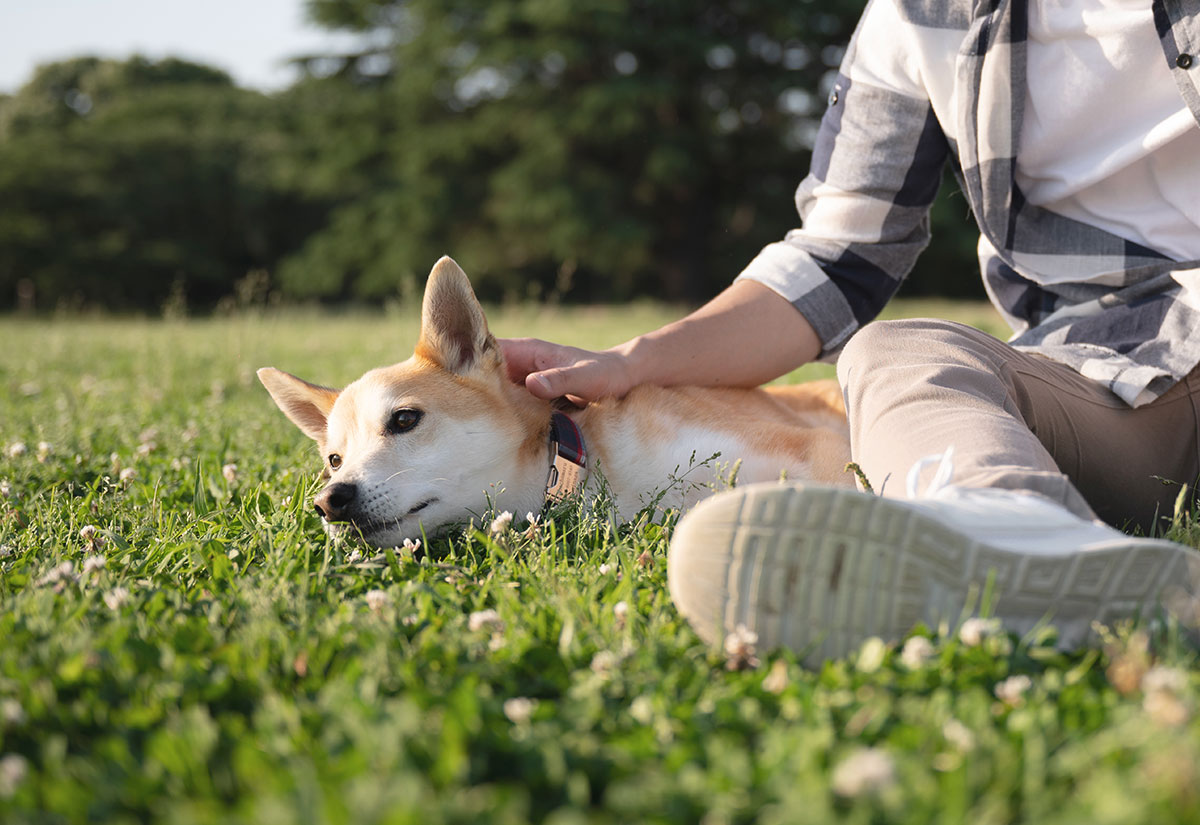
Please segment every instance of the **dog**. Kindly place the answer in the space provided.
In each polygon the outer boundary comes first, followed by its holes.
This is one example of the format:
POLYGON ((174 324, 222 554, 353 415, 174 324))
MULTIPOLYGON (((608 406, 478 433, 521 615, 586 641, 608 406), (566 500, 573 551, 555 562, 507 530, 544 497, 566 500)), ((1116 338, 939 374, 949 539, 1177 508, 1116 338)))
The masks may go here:
POLYGON ((313 501, 331 531, 356 533, 372 546, 390 547, 493 512, 541 513, 546 503, 605 490, 621 519, 648 505, 685 509, 724 483, 788 479, 848 486, 849 436, 841 393, 833 380, 753 389, 639 386, 621 399, 606 399, 567 413, 509 380, 502 354, 465 273, 451 258, 444 257, 432 268, 423 298, 420 336, 412 356, 403 362, 370 371, 340 391, 308 382, 269 366, 256 373, 280 409, 321 450, 326 484, 313 501))

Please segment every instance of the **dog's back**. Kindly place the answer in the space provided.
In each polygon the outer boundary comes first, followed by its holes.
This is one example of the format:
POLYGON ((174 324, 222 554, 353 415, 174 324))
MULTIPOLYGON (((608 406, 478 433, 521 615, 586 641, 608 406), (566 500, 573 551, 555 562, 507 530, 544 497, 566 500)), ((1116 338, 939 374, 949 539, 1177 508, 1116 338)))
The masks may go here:
MULTIPOLYGON (((843 485, 853 483, 844 468, 850 459, 848 433, 841 394, 835 381, 819 381, 799 385, 751 389, 687 387, 665 388, 649 386, 638 387, 623 399, 600 401, 572 415, 586 435, 608 484, 617 495, 619 510, 625 511, 621 498, 662 488, 664 480, 690 471, 689 479, 701 485, 720 480, 735 470, 738 483, 777 480, 782 477, 843 485), (717 453, 720 457, 705 467, 698 466, 717 453)), ((694 498, 686 495, 672 505, 687 506, 694 498)))

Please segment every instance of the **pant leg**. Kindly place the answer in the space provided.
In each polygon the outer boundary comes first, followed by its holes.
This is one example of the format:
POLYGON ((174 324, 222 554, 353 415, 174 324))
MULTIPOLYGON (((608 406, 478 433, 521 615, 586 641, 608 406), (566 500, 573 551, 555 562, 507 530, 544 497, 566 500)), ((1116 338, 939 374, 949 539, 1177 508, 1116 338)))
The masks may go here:
POLYGON ((1156 511, 1169 514, 1179 487, 1165 485, 1154 476, 1191 483, 1200 467, 1197 452, 1195 398, 1188 381, 1151 405, 1133 411, 1105 388, 1048 359, 1017 351, 995 338, 965 326, 935 319, 871 323, 853 337, 842 354, 838 368, 850 417, 852 454, 874 487, 886 495, 904 496, 904 478, 913 462, 955 446, 955 484, 1025 490, 1046 496, 1086 519, 1099 516, 1116 525, 1150 528, 1156 511))
POLYGON ((1035 358, 1031 365, 1024 358, 1014 364, 1014 393, 1026 423, 1103 521, 1122 528, 1137 528, 1150 535, 1161 529, 1173 515, 1177 499, 1185 487, 1194 490, 1200 469, 1200 416, 1196 415, 1200 396, 1200 372, 1195 371, 1161 397, 1144 407, 1131 408, 1101 385, 1049 359, 1035 358))

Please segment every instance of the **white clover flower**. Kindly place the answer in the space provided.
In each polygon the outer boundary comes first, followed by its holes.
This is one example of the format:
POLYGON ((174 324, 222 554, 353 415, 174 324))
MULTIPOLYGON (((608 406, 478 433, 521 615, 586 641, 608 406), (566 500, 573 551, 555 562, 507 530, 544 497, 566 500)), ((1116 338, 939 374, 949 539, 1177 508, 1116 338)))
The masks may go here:
POLYGON ((125 587, 115 587, 103 595, 103 600, 108 608, 115 611, 129 602, 130 598, 130 593, 125 587))
POLYGON ((943 723, 942 734, 946 741, 954 746, 960 751, 964 752, 972 750, 975 745, 975 737, 971 730, 959 720, 952 718, 943 723))
POLYGON ((93 555, 85 558, 82 567, 83 574, 87 575, 106 568, 106 558, 98 555, 93 555))
POLYGON ((987 638, 997 635, 1003 630, 999 619, 972 617, 964 621, 959 631, 959 639, 968 646, 978 646, 987 638))
POLYGON ((1143 700, 1143 709, 1152 720, 1161 725, 1172 727, 1180 726, 1188 720, 1190 714, 1187 705, 1176 695, 1163 691, 1157 691, 1146 694, 1143 700))
POLYGON ((120 470, 119 477, 119 481, 126 484, 131 482, 137 478, 137 471, 131 467, 120 470))
POLYGON ((147 441, 139 444, 136 450, 137 457, 142 458, 146 458, 157 449, 157 442, 151 441, 147 441))
POLYGON ((7 698, 0 702, 0 718, 7 726, 14 726, 22 724, 26 720, 26 715, 24 709, 16 699, 7 698))
POLYGON ((39 463, 44 463, 49 458, 53 451, 52 445, 48 442, 44 441, 40 441, 37 446, 36 453, 36 458, 39 463))
POLYGON ((390 602, 390 598, 385 591, 378 589, 372 589, 366 593, 365 597, 368 607, 374 612, 379 612, 390 602))
POLYGON ((505 624, 495 609, 486 609, 481 611, 472 612, 469 617, 468 622, 468 626, 471 631, 488 630, 499 632, 503 631, 505 624))
POLYGON ((238 473, 238 465, 235 463, 228 463, 222 466, 222 474, 226 481, 232 485, 237 481, 238 473))
POLYGON ((1027 675, 1020 674, 1011 676, 996 685, 993 691, 999 700, 1010 706, 1015 706, 1021 703, 1025 694, 1033 684, 1031 680, 1027 675))
POLYGON ((1178 695, 1183 693, 1187 686, 1187 674, 1180 669, 1161 665, 1157 665, 1146 672, 1143 676, 1141 682, 1141 687, 1144 693, 1164 692, 1178 695))
POLYGON ((10 482, 7 480, 2 480, 0 483, 0 498, 11 498, 13 494, 13 489, 10 482))
POLYGON ((883 663, 886 653, 886 644, 878 637, 873 636, 865 640, 861 646, 856 666, 859 671, 865 673, 877 672, 883 663))
POLYGON ((1190 715, 1189 708, 1182 698, 1187 686, 1187 674, 1180 669, 1159 665, 1148 670, 1142 677, 1141 686, 1144 693, 1143 710, 1157 723, 1168 726, 1178 726, 1187 721, 1190 715))
POLYGON ((540 520, 540 516, 531 511, 526 513, 525 519, 528 525, 521 536, 527 540, 534 538, 538 535, 541 527, 540 520))
POLYGON ((488 532, 491 537, 496 538, 502 537, 510 530, 513 519, 513 514, 508 511, 503 511, 491 522, 488 532))
POLYGON ((186 427, 181 433, 181 438, 185 443, 193 441, 199 436, 199 431, 195 423, 189 421, 186 427))
POLYGON ((916 670, 922 668, 927 661, 934 656, 935 649, 932 643, 928 638, 920 636, 913 636, 906 641, 899 657, 901 664, 909 670, 916 670))
POLYGON ((610 572, 615 573, 615 578, 619 581, 623 576, 623 572, 621 569, 619 564, 614 562, 612 563, 605 562, 600 564, 598 569, 601 575, 608 575, 610 572))
POLYGON ((88 524, 84 526, 79 532, 79 536, 82 542, 88 547, 95 551, 97 551, 104 547, 106 543, 105 537, 99 532, 97 526, 88 524))
POLYGON ((895 769, 894 760, 887 752, 877 748, 864 748, 853 753, 835 767, 832 777, 832 789, 840 796, 852 798, 881 791, 895 782, 895 769))
POLYGON ((591 670, 595 673, 602 676, 609 676, 619 663, 619 657, 611 651, 607 650, 601 650, 594 655, 590 665, 591 670))
POLYGON ((354 549, 345 555, 345 562, 348 564, 356 564, 362 561, 364 554, 360 549, 354 549))
POLYGON ((653 720, 654 716, 654 709, 652 700, 648 696, 642 695, 634 699, 630 706, 630 714, 635 720, 644 725, 650 724, 653 720))
POLYGON ((786 664, 781 660, 776 660, 772 665, 762 684, 765 691, 774 694, 780 694, 786 689, 789 683, 789 679, 786 664))
POLYGON ((526 697, 515 697, 507 700, 503 703, 503 711, 506 717, 514 724, 523 724, 529 721, 533 712, 537 705, 537 701, 526 697))
POLYGON ((18 754, 7 754, 0 758, 0 798, 10 798, 15 794, 18 787, 24 780, 28 772, 27 760, 18 754))
POLYGON ((726 668, 732 670, 736 670, 757 667, 759 662, 756 656, 757 633, 749 629, 743 624, 739 623, 731 633, 725 637, 724 648, 727 657, 726 668))
POLYGON ((25 455, 27 451, 26 443, 18 441, 9 444, 6 449, 6 453, 9 458, 17 458, 25 455))
POLYGON ((38 581, 38 585, 56 585, 60 586, 77 580, 79 578, 75 575, 73 562, 69 561, 63 561, 45 574, 38 581))
POLYGON ((629 609, 628 603, 622 600, 613 605, 613 612, 618 624, 623 625, 628 615, 629 609))
POLYGON ((410 538, 404 538, 402 545, 403 549, 410 553, 414 553, 418 551, 422 544, 420 539, 415 540, 410 538))

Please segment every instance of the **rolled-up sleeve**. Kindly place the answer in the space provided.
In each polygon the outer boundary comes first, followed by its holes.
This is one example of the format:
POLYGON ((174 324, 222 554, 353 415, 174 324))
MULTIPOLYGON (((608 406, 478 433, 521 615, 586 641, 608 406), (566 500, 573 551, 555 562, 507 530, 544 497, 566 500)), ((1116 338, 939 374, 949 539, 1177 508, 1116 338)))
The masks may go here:
POLYGON ((822 342, 822 358, 831 358, 859 327, 874 318, 893 295, 929 241, 929 212, 950 147, 933 111, 913 55, 907 51, 914 46, 892 0, 874 0, 865 11, 838 76, 814 146, 811 169, 795 194, 802 226, 764 248, 738 277, 764 284, 791 302, 809 320, 822 342))

